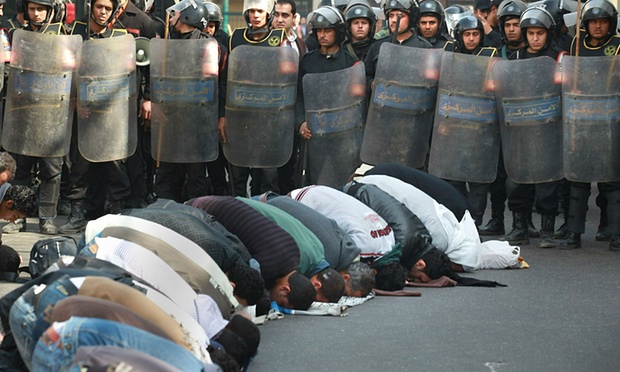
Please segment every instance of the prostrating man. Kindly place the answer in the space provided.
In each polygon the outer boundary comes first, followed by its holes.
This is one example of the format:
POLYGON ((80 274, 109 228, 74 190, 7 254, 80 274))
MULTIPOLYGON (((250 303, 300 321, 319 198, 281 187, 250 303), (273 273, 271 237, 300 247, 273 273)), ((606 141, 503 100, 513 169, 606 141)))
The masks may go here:
POLYGON ((232 197, 212 196, 206 196, 190 201, 190 204, 216 217, 218 221, 232 233, 239 237, 255 260, 260 264, 260 271, 265 281, 266 288, 270 291, 272 299, 285 308, 307 310, 315 300, 316 296, 315 288, 308 278, 298 271, 300 260, 300 250, 294 238, 282 228, 253 208, 239 200, 232 197))

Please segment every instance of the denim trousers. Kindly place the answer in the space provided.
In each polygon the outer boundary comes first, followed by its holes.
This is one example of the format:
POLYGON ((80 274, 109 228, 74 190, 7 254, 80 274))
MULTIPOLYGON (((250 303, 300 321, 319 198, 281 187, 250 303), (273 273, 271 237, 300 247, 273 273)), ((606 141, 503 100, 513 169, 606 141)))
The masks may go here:
POLYGON ((50 325, 47 314, 50 314, 55 303, 71 295, 77 294, 78 289, 72 284, 68 276, 64 276, 45 287, 43 291, 37 294, 37 290, 34 286, 27 291, 15 301, 11 308, 9 316, 9 324, 19 352, 27 366, 31 369, 32 356, 37 341, 41 335, 50 325))
POLYGON ((58 332, 52 326, 42 335, 36 345, 32 360, 33 371, 59 371, 70 366, 77 350, 82 346, 113 346, 141 351, 165 362, 182 371, 203 371, 206 367, 204 363, 199 360, 188 350, 173 342, 134 327, 117 322, 93 318, 73 317, 64 322, 64 326, 58 332))

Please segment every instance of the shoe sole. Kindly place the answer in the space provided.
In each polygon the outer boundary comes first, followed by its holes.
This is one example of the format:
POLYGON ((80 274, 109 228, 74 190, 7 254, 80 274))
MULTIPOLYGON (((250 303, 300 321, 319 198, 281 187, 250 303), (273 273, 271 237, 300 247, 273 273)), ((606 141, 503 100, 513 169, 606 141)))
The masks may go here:
POLYGON ((563 250, 570 250, 577 249, 581 248, 581 243, 573 245, 560 245, 559 244, 558 249, 563 250))
POLYGON ((505 231, 479 231, 479 235, 482 236, 490 236, 505 235, 505 231))
POLYGON ((524 245, 528 245, 530 244, 530 240, 529 239, 527 240, 515 240, 511 241, 507 240, 507 241, 510 245, 517 246, 524 245))

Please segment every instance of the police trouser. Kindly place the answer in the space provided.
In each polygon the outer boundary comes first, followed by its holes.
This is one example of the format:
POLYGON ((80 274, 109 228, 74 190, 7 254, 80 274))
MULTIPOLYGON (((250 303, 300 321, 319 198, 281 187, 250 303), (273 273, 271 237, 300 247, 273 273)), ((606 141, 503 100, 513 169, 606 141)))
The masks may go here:
MULTIPOLYGON (((591 183, 571 182, 570 200, 567 227, 569 231, 582 234, 585 232, 585 228, 586 216, 588 208, 588 201, 591 191, 591 183)), ((607 226, 607 231, 611 234, 620 234, 620 182, 602 182, 597 184, 600 194, 605 194, 607 202, 606 206, 607 226)))
POLYGON ((124 201, 129 196, 131 191, 128 177, 126 173, 124 163, 120 160, 97 163, 90 163, 87 175, 87 179, 88 187, 86 193, 86 199, 88 202, 87 211, 93 211, 102 210, 105 204, 106 196, 111 202, 124 201))
POLYGON ((482 218, 486 209, 488 193, 489 193, 491 184, 487 183, 479 183, 449 180, 446 180, 452 185, 464 196, 468 204, 470 212, 477 225, 482 224, 482 218), (469 187, 469 192, 467 189, 467 184, 469 187))
POLYGON ((249 177, 251 173, 251 169, 246 167, 241 167, 230 164, 231 173, 233 182, 233 188, 234 196, 246 197, 248 196, 247 185, 249 177))
POLYGON ((137 132, 137 147, 135 152, 130 157, 126 159, 125 168, 130 187, 130 193, 126 199, 126 207, 131 208, 137 208, 141 207, 145 188, 145 166, 143 150, 144 146, 143 144, 146 139, 151 140, 147 137, 145 138, 143 125, 139 125, 137 132))
POLYGON ((536 184, 517 184, 510 180, 507 181, 508 203, 508 207, 510 211, 517 212, 531 212, 535 201, 537 211, 542 215, 547 215, 558 216, 558 193, 559 181, 555 181, 536 184))
POLYGON ((219 153, 217 159, 213 161, 205 163, 207 164, 208 175, 211 182, 212 192, 215 195, 229 195, 230 192, 226 178, 226 170, 228 163, 223 153, 222 145, 219 146, 219 153))
POLYGON ((154 191, 158 198, 169 199, 174 200, 181 203, 189 199, 195 198, 207 195, 208 191, 208 185, 206 175, 206 163, 175 163, 161 162, 159 167, 156 172, 154 187, 154 191), (185 186, 185 193, 183 193, 183 186, 185 186))
POLYGON ((505 207, 505 203, 507 199, 507 195, 506 186, 507 176, 503 160, 503 156, 500 148, 500 153, 497 171, 497 175, 495 180, 491 183, 489 188, 492 211, 499 214, 503 214, 505 207))
POLYGON ((38 163, 40 184, 39 187, 39 217, 45 219, 51 219, 56 217, 58 200, 60 191, 60 181, 63 161, 62 157, 49 157, 43 158, 20 155, 16 155, 17 169, 13 183, 17 185, 32 186, 32 167, 38 163))

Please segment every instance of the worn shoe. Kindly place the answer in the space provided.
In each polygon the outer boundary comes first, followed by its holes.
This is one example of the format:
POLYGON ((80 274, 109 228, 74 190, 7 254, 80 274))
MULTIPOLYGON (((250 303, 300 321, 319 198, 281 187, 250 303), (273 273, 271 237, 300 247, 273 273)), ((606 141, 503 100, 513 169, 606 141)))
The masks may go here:
POLYGON ((557 247, 557 243, 550 232, 541 232, 540 238, 539 239, 538 248, 555 248, 557 247))
POLYGON ((26 224, 24 219, 18 219, 14 221, 16 222, 11 222, 6 225, 2 228, 2 233, 9 234, 11 234, 21 232, 26 230, 26 224))
POLYGON ((505 233, 504 221, 497 218, 492 218, 487 224, 487 225, 479 229, 479 235, 484 236, 500 235, 504 235, 505 233))
POLYGON ((40 233, 48 235, 58 235, 58 230, 54 223, 52 219, 40 219, 39 223, 40 233))
POLYGON ((529 220, 528 233, 529 237, 535 238, 539 238, 540 237, 540 233, 539 230, 537 230, 533 224, 532 220, 531 219, 529 220))
POLYGON ((595 240, 598 241, 610 241, 610 234, 603 228, 599 227, 595 236, 595 240))
POLYGON ((566 235, 566 240, 560 243, 559 245, 559 249, 564 250, 569 250, 576 249, 581 247, 581 234, 568 231, 567 236, 566 235))
POLYGON ((555 238, 553 239, 565 239, 567 235, 568 231, 567 228, 566 223, 563 223, 555 232, 553 237, 555 238))

